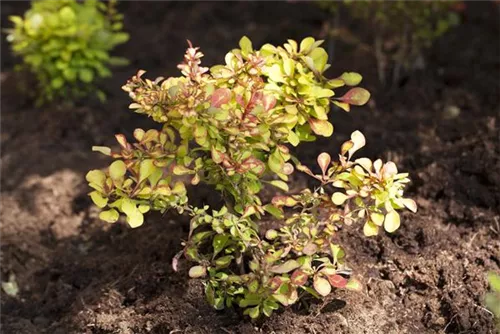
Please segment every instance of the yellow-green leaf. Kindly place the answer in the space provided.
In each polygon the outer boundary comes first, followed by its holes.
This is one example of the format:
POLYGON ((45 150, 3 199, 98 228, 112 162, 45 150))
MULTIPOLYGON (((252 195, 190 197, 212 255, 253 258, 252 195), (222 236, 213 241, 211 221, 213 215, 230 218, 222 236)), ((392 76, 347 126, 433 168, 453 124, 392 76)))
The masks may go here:
POLYGON ((400 224, 400 217, 398 213, 394 210, 386 214, 384 222, 384 228, 387 232, 391 233, 395 231, 399 228, 400 224))
POLYGON ((126 173, 127 168, 126 167, 125 163, 121 160, 117 160, 112 163, 109 168, 109 172, 110 176, 113 180, 118 180, 122 178, 126 173))
POLYGON ((331 290, 331 286, 327 279, 324 278, 317 275, 314 277, 313 284, 314 288, 321 296, 325 297, 330 294, 331 290))
POLYGON ((364 224, 363 229, 363 231, 364 235, 368 237, 377 235, 378 233, 379 227, 370 221, 368 221, 364 224))
POLYGON ((355 86, 359 84, 362 80, 362 76, 358 73, 354 72, 344 72, 341 76, 340 78, 344 81, 347 86, 355 86))
POLYGON ((119 212, 114 209, 110 209, 112 210, 103 211, 99 214, 99 218, 104 221, 111 223, 113 223, 117 221, 119 217, 119 212))
POLYGON ((335 192, 332 196, 331 198, 332 202, 336 205, 342 205, 348 198, 349 197, 345 194, 340 192, 335 192))
POLYGON ((94 191, 90 193, 90 196, 95 205, 101 208, 105 207, 108 202, 108 198, 103 197, 98 191, 94 191))
POLYGON ((327 121, 325 120, 320 120, 311 118, 309 121, 311 128, 315 134, 320 135, 326 137, 330 137, 333 133, 333 125, 327 121))

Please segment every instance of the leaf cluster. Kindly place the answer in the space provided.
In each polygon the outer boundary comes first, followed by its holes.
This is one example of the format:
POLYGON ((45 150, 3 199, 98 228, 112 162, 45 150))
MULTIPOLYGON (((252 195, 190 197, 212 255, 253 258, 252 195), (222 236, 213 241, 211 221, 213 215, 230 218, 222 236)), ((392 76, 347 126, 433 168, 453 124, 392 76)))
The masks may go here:
MULTIPOLYGON (((380 52, 388 61, 402 66, 408 71, 425 49, 430 47, 434 41, 460 22, 460 12, 464 5, 462 1, 377 1, 363 0, 359 1, 345 0, 343 1, 316 1, 319 6, 340 16, 340 22, 343 15, 351 17, 365 25, 374 35, 374 44, 378 44, 380 40, 385 41, 384 45, 375 45, 375 53, 380 52)), ((346 33, 339 32, 341 38, 346 33)), ((361 39, 359 35, 354 39, 361 39)), ((381 59, 381 54, 376 56, 381 59)))
POLYGON ((162 130, 134 130, 135 142, 130 144, 122 134, 116 135, 121 151, 116 153, 107 147, 93 147, 97 151, 116 159, 105 171, 93 170, 86 175, 93 190, 90 195, 95 204, 104 210, 101 219, 114 223, 123 215, 131 227, 139 227, 144 221, 143 214, 150 210, 163 211, 174 208, 191 216, 190 231, 183 245, 185 249, 172 261, 175 269, 181 256, 195 263, 189 271, 190 277, 203 279, 208 302, 217 309, 239 305, 249 317, 268 316, 279 307, 294 304, 307 293, 319 298, 329 295, 333 288, 361 289, 361 283, 353 278, 345 260, 345 252, 339 244, 337 234, 344 227, 362 220, 366 236, 376 235, 380 226, 390 233, 399 228, 400 220, 397 210, 405 208, 416 211, 415 201, 403 198, 404 185, 409 181, 406 173, 399 173, 393 162, 370 161, 366 158, 351 160, 353 154, 365 145, 365 137, 358 131, 353 133, 350 140, 343 144, 336 163, 324 152, 317 159, 322 174, 315 174, 292 155, 287 145, 297 146, 301 142, 314 140, 316 136, 330 137, 334 129, 328 118, 331 103, 346 111, 353 106, 366 104, 370 93, 357 85, 363 80, 358 73, 346 72, 334 79, 326 79, 323 74, 328 67, 326 51, 320 47, 322 42, 309 37, 298 43, 292 40, 279 47, 267 44, 256 50, 247 37, 242 37, 238 47, 225 55, 225 63, 208 68, 201 65, 202 53, 190 44, 179 67, 183 76, 151 80, 143 78, 145 71, 140 71, 122 87, 133 101, 129 108, 162 124, 162 130), (289 177, 296 169, 320 181, 317 190, 306 189, 297 194, 277 196, 269 203, 263 203, 258 194, 266 184, 287 193, 289 177), (186 189, 180 177, 195 186, 201 182, 212 185, 222 193, 225 203, 221 208, 195 207, 189 204, 186 189), (337 97, 337 89, 345 86, 346 92, 337 97))
POLYGON ((127 41, 129 37, 127 33, 122 32, 123 26, 123 15, 116 11, 116 1, 102 2, 95 0, 88 0, 81 2, 74 0, 53 0, 49 1, 33 1, 31 7, 23 16, 9 16, 15 27, 7 30, 7 40, 11 43, 12 51, 22 58, 22 64, 17 68, 30 72, 36 76, 37 86, 34 91, 37 98, 37 104, 47 103, 56 100, 71 101, 95 92, 101 100, 105 98, 104 93, 95 89, 93 83, 99 78, 109 77, 111 73, 108 65, 120 65, 128 63, 125 58, 111 57, 110 52, 114 47, 127 41))
POLYGON ((323 8, 334 12, 339 11, 345 8, 350 15, 356 19, 364 20, 379 29, 381 34, 390 34, 395 35, 400 33, 403 26, 408 26, 411 33, 410 37, 412 44, 416 44, 420 47, 429 47, 435 39, 441 36, 453 26, 458 24, 460 20, 457 11, 461 8, 460 1, 403 1, 399 0, 387 2, 363 0, 359 1, 345 0, 341 2, 318 1, 318 5, 323 8))

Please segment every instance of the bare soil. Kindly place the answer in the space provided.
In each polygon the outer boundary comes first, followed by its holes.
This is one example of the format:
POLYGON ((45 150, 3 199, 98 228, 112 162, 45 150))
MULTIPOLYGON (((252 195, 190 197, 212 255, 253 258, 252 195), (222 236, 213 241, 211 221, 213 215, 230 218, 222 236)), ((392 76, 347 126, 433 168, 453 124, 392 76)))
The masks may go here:
MULTIPOLYGON (((131 40, 116 52, 132 60, 128 67, 116 69, 114 76, 102 84, 110 99, 104 105, 89 99, 70 109, 50 107, 35 109, 15 88, 14 59, 2 40, 1 97, 1 265, 2 281, 14 273, 21 292, 15 297, 1 294, 2 333, 124 333, 495 333, 493 318, 481 301, 487 289, 486 272, 500 270, 500 231, 499 8, 494 2, 468 2, 463 24, 440 38, 428 53, 427 68, 404 78, 396 88, 383 89, 377 81, 373 56, 339 43, 331 71, 332 77, 348 70, 363 73, 365 86, 374 94, 369 105, 347 114, 335 109, 330 115, 337 131, 333 138, 300 147, 295 153, 304 161, 312 164, 320 151, 337 152, 338 146, 356 128, 367 136, 366 156, 395 160, 400 169, 410 172, 413 181, 407 194, 419 203, 418 214, 404 214, 402 227, 396 234, 365 238, 356 226, 342 236, 349 262, 366 287, 361 294, 340 292, 323 304, 285 309, 272 317, 253 323, 231 310, 216 312, 205 303, 201 282, 187 279, 185 262, 176 274, 169 265, 187 231, 187 218, 174 215, 149 215, 143 227, 133 230, 122 224, 109 225, 99 220, 89 198, 84 176, 89 169, 105 167, 108 160, 90 151, 92 145, 115 145, 113 133, 131 134, 134 128, 155 126, 149 120, 127 111, 128 97, 119 87, 140 68, 147 70, 150 77, 174 74, 184 52, 185 38, 202 47, 207 65, 222 61, 225 52, 234 47, 241 36, 247 34, 256 45, 319 35, 327 15, 309 3, 263 2, 134 2, 121 2, 131 40)), ((2 28, 8 26, 7 15, 22 13, 29 3, 1 1, 2 28)), ((209 203, 215 196, 209 189, 196 190, 190 195, 199 203, 209 203)), ((298 177, 297 185, 307 182, 298 177)))

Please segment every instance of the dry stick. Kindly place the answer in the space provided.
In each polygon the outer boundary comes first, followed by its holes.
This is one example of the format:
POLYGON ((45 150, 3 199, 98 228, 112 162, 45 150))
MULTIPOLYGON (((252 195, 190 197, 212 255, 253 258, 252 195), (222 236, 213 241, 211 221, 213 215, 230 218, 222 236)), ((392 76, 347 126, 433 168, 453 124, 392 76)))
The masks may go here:
POLYGON ((376 33, 374 44, 376 60, 377 62, 377 70, 379 79, 382 84, 385 85, 386 80, 385 79, 385 73, 386 61, 385 57, 383 53, 382 38, 380 34, 376 33))
POLYGON ((339 11, 338 9, 332 17, 333 27, 333 34, 332 31, 328 31, 329 40, 328 45, 328 51, 329 59, 333 59, 335 51, 335 35, 338 30, 340 23, 339 11))
POLYGON ((395 67, 393 73, 392 86, 394 86, 398 82, 400 77, 401 69, 402 68, 405 55, 407 55, 408 43, 407 39, 408 29, 408 24, 405 24, 404 27, 403 31, 401 35, 400 48, 396 57, 396 62, 395 67))

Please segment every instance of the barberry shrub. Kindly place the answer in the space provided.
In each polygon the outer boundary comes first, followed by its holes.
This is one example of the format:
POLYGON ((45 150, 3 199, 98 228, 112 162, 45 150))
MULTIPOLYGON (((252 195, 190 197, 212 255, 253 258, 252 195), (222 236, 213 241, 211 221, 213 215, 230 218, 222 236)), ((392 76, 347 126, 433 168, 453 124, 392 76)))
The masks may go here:
POLYGON ((321 7, 335 15, 334 25, 329 29, 333 38, 338 38, 344 41, 363 45, 372 51, 377 60, 379 80, 384 83, 389 82, 396 83, 402 74, 423 66, 425 62, 424 51, 432 45, 434 41, 460 22, 459 13, 465 5, 462 1, 371 1, 367 0, 355 1, 350 0, 336 1, 321 0, 317 2, 321 7), (340 23, 344 15, 351 17, 365 27, 371 39, 366 45, 361 34, 351 33, 340 23), (387 78, 392 72, 392 79, 387 78))
POLYGON ((14 23, 14 27, 7 30, 7 39, 11 44, 13 53, 22 58, 22 64, 16 68, 31 73, 36 77, 37 83, 36 90, 31 87, 25 89, 30 93, 34 93, 37 105, 58 100, 69 102, 95 92, 102 101, 105 97, 104 93, 96 88, 94 84, 97 78, 109 77, 111 73, 108 65, 119 65, 126 64, 126 59, 111 56, 110 52, 114 47, 127 41, 129 37, 127 33, 122 32, 122 25, 123 15, 116 11, 116 1, 102 2, 95 0, 88 0, 81 2, 74 0, 51 0, 49 1, 33 1, 30 9, 22 16, 10 16, 10 20, 14 23))
POLYGON ((116 159, 106 171, 91 170, 86 177, 93 190, 90 195, 95 204, 104 210, 99 215, 104 220, 114 224, 123 213, 132 228, 144 224, 144 214, 150 210, 164 211, 171 208, 191 215, 190 230, 183 243, 184 249, 172 261, 175 270, 182 256, 194 263, 189 270, 189 277, 203 279, 207 301, 218 310, 236 305, 251 317, 268 316, 281 305, 286 306, 296 303, 305 293, 321 298, 330 294, 333 288, 361 289, 361 283, 352 277, 345 260, 345 254, 336 236, 344 227, 362 222, 365 236, 374 236, 381 228, 393 233, 400 225, 399 209, 407 208, 416 212, 415 201, 403 197, 403 189, 409 180, 406 173, 399 173, 393 162, 372 161, 367 158, 353 159, 353 154, 365 145, 365 137, 357 130, 352 135, 341 147, 337 162, 326 153, 320 154, 317 159, 321 173, 316 174, 291 154, 288 145, 297 146, 301 142, 314 140, 316 136, 331 137, 334 128, 328 119, 330 102, 348 112, 352 106, 364 105, 369 100, 369 92, 357 86, 362 78, 358 73, 346 72, 334 79, 326 79, 323 74, 328 67, 326 51, 320 47, 322 42, 309 37, 298 43, 292 40, 279 47, 267 44, 256 50, 248 38, 243 36, 238 48, 227 53, 224 64, 209 68, 201 66, 202 53, 190 44, 183 63, 178 66, 183 75, 179 77, 143 79, 144 71, 140 71, 122 87, 134 101, 130 106, 135 112, 147 115, 163 125, 161 130, 134 130, 135 143, 131 143, 121 134, 116 136, 121 148, 116 152, 107 147, 93 147, 98 151, 116 159), (219 208, 195 207, 188 203, 186 187, 177 176, 182 176, 195 186, 203 181, 222 193, 226 203, 219 208), (264 203, 258 194, 266 184, 287 193, 289 177, 296 169, 319 181, 315 190, 306 189, 295 194, 275 196, 270 203, 264 203), (345 87, 347 92, 337 97, 336 90, 345 87))

